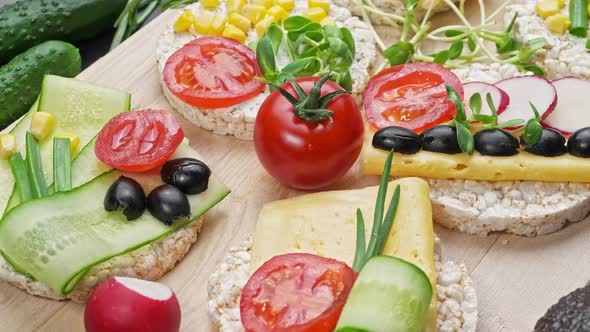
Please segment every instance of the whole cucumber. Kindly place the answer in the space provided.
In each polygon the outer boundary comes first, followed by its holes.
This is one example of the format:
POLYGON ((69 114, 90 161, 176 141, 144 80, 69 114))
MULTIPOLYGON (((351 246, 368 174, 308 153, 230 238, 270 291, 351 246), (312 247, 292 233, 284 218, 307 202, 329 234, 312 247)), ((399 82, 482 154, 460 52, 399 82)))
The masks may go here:
POLYGON ((36 45, 49 40, 60 40, 72 42, 91 38, 112 27, 115 21, 126 5, 126 0, 19 0, 14 3, 0 7, 0 63, 5 63, 15 56, 36 45))
POLYGON ((79 50, 69 43, 58 41, 47 41, 19 55, 0 68, 0 130, 4 129, 28 111, 31 106, 35 101, 39 94, 44 76, 50 74, 67 77, 73 77, 80 73, 81 67, 81 60, 79 50))

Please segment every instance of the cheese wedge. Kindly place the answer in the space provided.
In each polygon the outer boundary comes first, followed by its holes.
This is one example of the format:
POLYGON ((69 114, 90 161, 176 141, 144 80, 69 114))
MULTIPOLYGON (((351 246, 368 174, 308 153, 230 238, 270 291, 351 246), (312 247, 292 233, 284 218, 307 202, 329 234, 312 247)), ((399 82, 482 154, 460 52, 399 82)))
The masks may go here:
MULTIPOLYGON (((356 209, 360 207, 365 218, 367 241, 372 227, 375 201, 377 196, 378 187, 369 187, 363 189, 315 193, 285 200, 277 201, 267 204, 260 213, 253 245, 251 266, 254 271, 271 258, 278 255, 290 253, 310 253, 339 260, 351 265, 354 259, 356 235, 356 209)), ((394 181, 389 184, 387 204, 395 188, 399 184, 401 189, 400 200, 395 220, 384 250, 384 254, 401 258, 418 266, 427 274, 432 285, 436 286, 436 276, 434 262, 434 234, 428 184, 423 180, 416 178, 405 178, 394 181)), ((435 331, 437 326, 436 295, 434 295, 429 313, 428 331, 435 331)))
MULTIPOLYGON (((501 157, 483 156, 476 151, 471 157, 465 153, 451 155, 424 151, 410 155, 396 154, 392 161, 391 175, 397 177, 412 176, 448 179, 467 179, 487 181, 513 181, 522 180, 556 182, 569 182, 586 183, 590 182, 590 159, 576 157, 568 154, 557 157, 548 157, 538 156, 522 151, 517 155, 509 157, 501 157)), ((373 134, 369 132, 366 136, 362 154, 362 171, 366 174, 382 174, 384 165, 388 152, 373 147, 371 143, 373 134)))

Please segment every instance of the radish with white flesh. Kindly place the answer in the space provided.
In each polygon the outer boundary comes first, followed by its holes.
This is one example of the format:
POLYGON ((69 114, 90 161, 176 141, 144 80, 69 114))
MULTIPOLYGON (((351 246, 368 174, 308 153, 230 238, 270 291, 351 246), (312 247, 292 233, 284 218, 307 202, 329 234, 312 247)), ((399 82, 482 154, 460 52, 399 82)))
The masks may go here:
POLYGON ((106 281, 94 290, 87 303, 84 316, 86 332, 142 332, 146 331, 157 332, 176 332, 180 330, 181 316, 179 302, 171 289, 164 285, 159 283, 132 278, 122 277, 113 277, 106 281))
POLYGON ((501 123, 515 119, 522 119, 526 121, 521 125, 515 128, 523 126, 527 120, 533 118, 534 114, 530 105, 531 102, 537 109, 542 119, 547 118, 554 110, 557 104, 558 98, 555 87, 546 78, 539 76, 520 76, 501 80, 494 85, 509 94, 510 102, 507 108, 502 114, 498 116, 498 122, 501 123))
POLYGON ((469 105, 470 98, 477 93, 481 94, 482 104, 480 114, 492 116, 492 112, 486 100, 487 94, 490 94, 498 115, 504 112, 507 108, 511 99, 506 92, 491 84, 483 82, 469 82, 464 84, 463 83, 466 108, 466 115, 469 117, 473 112, 469 105))
POLYGON ((566 77, 552 81, 559 97, 557 105, 554 111, 542 121, 544 126, 557 130, 566 135, 569 135, 579 129, 590 126, 590 116, 586 99, 590 94, 590 82, 583 79, 572 77, 566 77))

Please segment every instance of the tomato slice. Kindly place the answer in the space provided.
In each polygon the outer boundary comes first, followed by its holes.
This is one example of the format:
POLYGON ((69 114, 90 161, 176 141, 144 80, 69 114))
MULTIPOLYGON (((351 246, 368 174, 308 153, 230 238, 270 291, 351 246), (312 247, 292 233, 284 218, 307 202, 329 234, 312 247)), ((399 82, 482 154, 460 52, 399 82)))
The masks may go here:
POLYGON ((110 120, 100 132, 95 143, 95 153, 99 160, 116 169, 138 172, 150 170, 160 166, 172 156, 185 137, 182 128, 171 113, 161 110, 142 110, 122 113, 110 120))
POLYGON ((345 263, 310 254, 287 254, 274 257, 261 266, 252 276, 243 289, 240 304, 241 318, 245 329, 249 332, 265 332, 269 331, 278 332, 331 332, 336 326, 343 307, 356 277, 355 272, 345 263))
POLYGON ((389 126, 401 126, 419 133, 436 125, 452 120, 456 112, 454 104, 448 100, 445 83, 451 85, 458 93, 462 99, 464 92, 462 84, 457 76, 449 70, 442 66, 434 63, 417 63, 394 66, 382 71, 369 80, 367 87, 363 94, 363 102, 369 123, 377 130, 389 126))
POLYGON ((169 90, 177 97, 192 106, 204 108, 224 108, 236 105, 250 99, 263 92, 265 88, 265 84, 254 79, 258 76, 262 76, 257 62, 255 53, 248 47, 232 39, 221 37, 200 37, 188 43, 176 52, 167 60, 164 70, 164 81, 169 90))

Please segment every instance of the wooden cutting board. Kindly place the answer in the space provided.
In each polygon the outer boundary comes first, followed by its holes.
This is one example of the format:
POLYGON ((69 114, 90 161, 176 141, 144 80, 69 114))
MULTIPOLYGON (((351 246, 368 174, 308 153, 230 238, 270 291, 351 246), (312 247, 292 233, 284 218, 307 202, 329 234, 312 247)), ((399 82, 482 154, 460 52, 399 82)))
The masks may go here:
MULTIPOLYGON (((442 238, 444 256, 468 267, 476 287, 479 304, 479 331, 530 331, 539 317, 562 296, 590 280, 590 222, 582 221, 554 234, 532 239, 500 234, 483 237, 466 235, 437 227, 437 233, 442 238)), ((207 316, 207 299, 206 288, 209 275, 229 247, 238 244, 254 231, 257 216, 263 204, 275 200, 302 194, 281 185, 267 174, 258 161, 251 142, 215 135, 195 127, 181 119, 188 138, 217 175, 232 189, 232 194, 206 216, 206 225, 184 262, 161 280, 175 291, 181 303, 182 313, 182 331, 214 331, 207 316)), ((132 108, 159 108, 172 110, 162 94, 156 69, 155 51, 158 36, 174 14, 168 11, 137 33, 121 46, 94 64, 80 75, 80 79, 132 92, 132 108)), ((0 331, 20 332, 35 331, 52 332, 83 331, 83 306, 75 303, 51 301, 34 297, 4 283, 0 283, 0 331)), ((350 189, 378 184, 378 178, 362 175, 356 165, 343 180, 329 189, 350 189)), ((449 23, 448 19, 442 16, 439 23, 449 23)))

